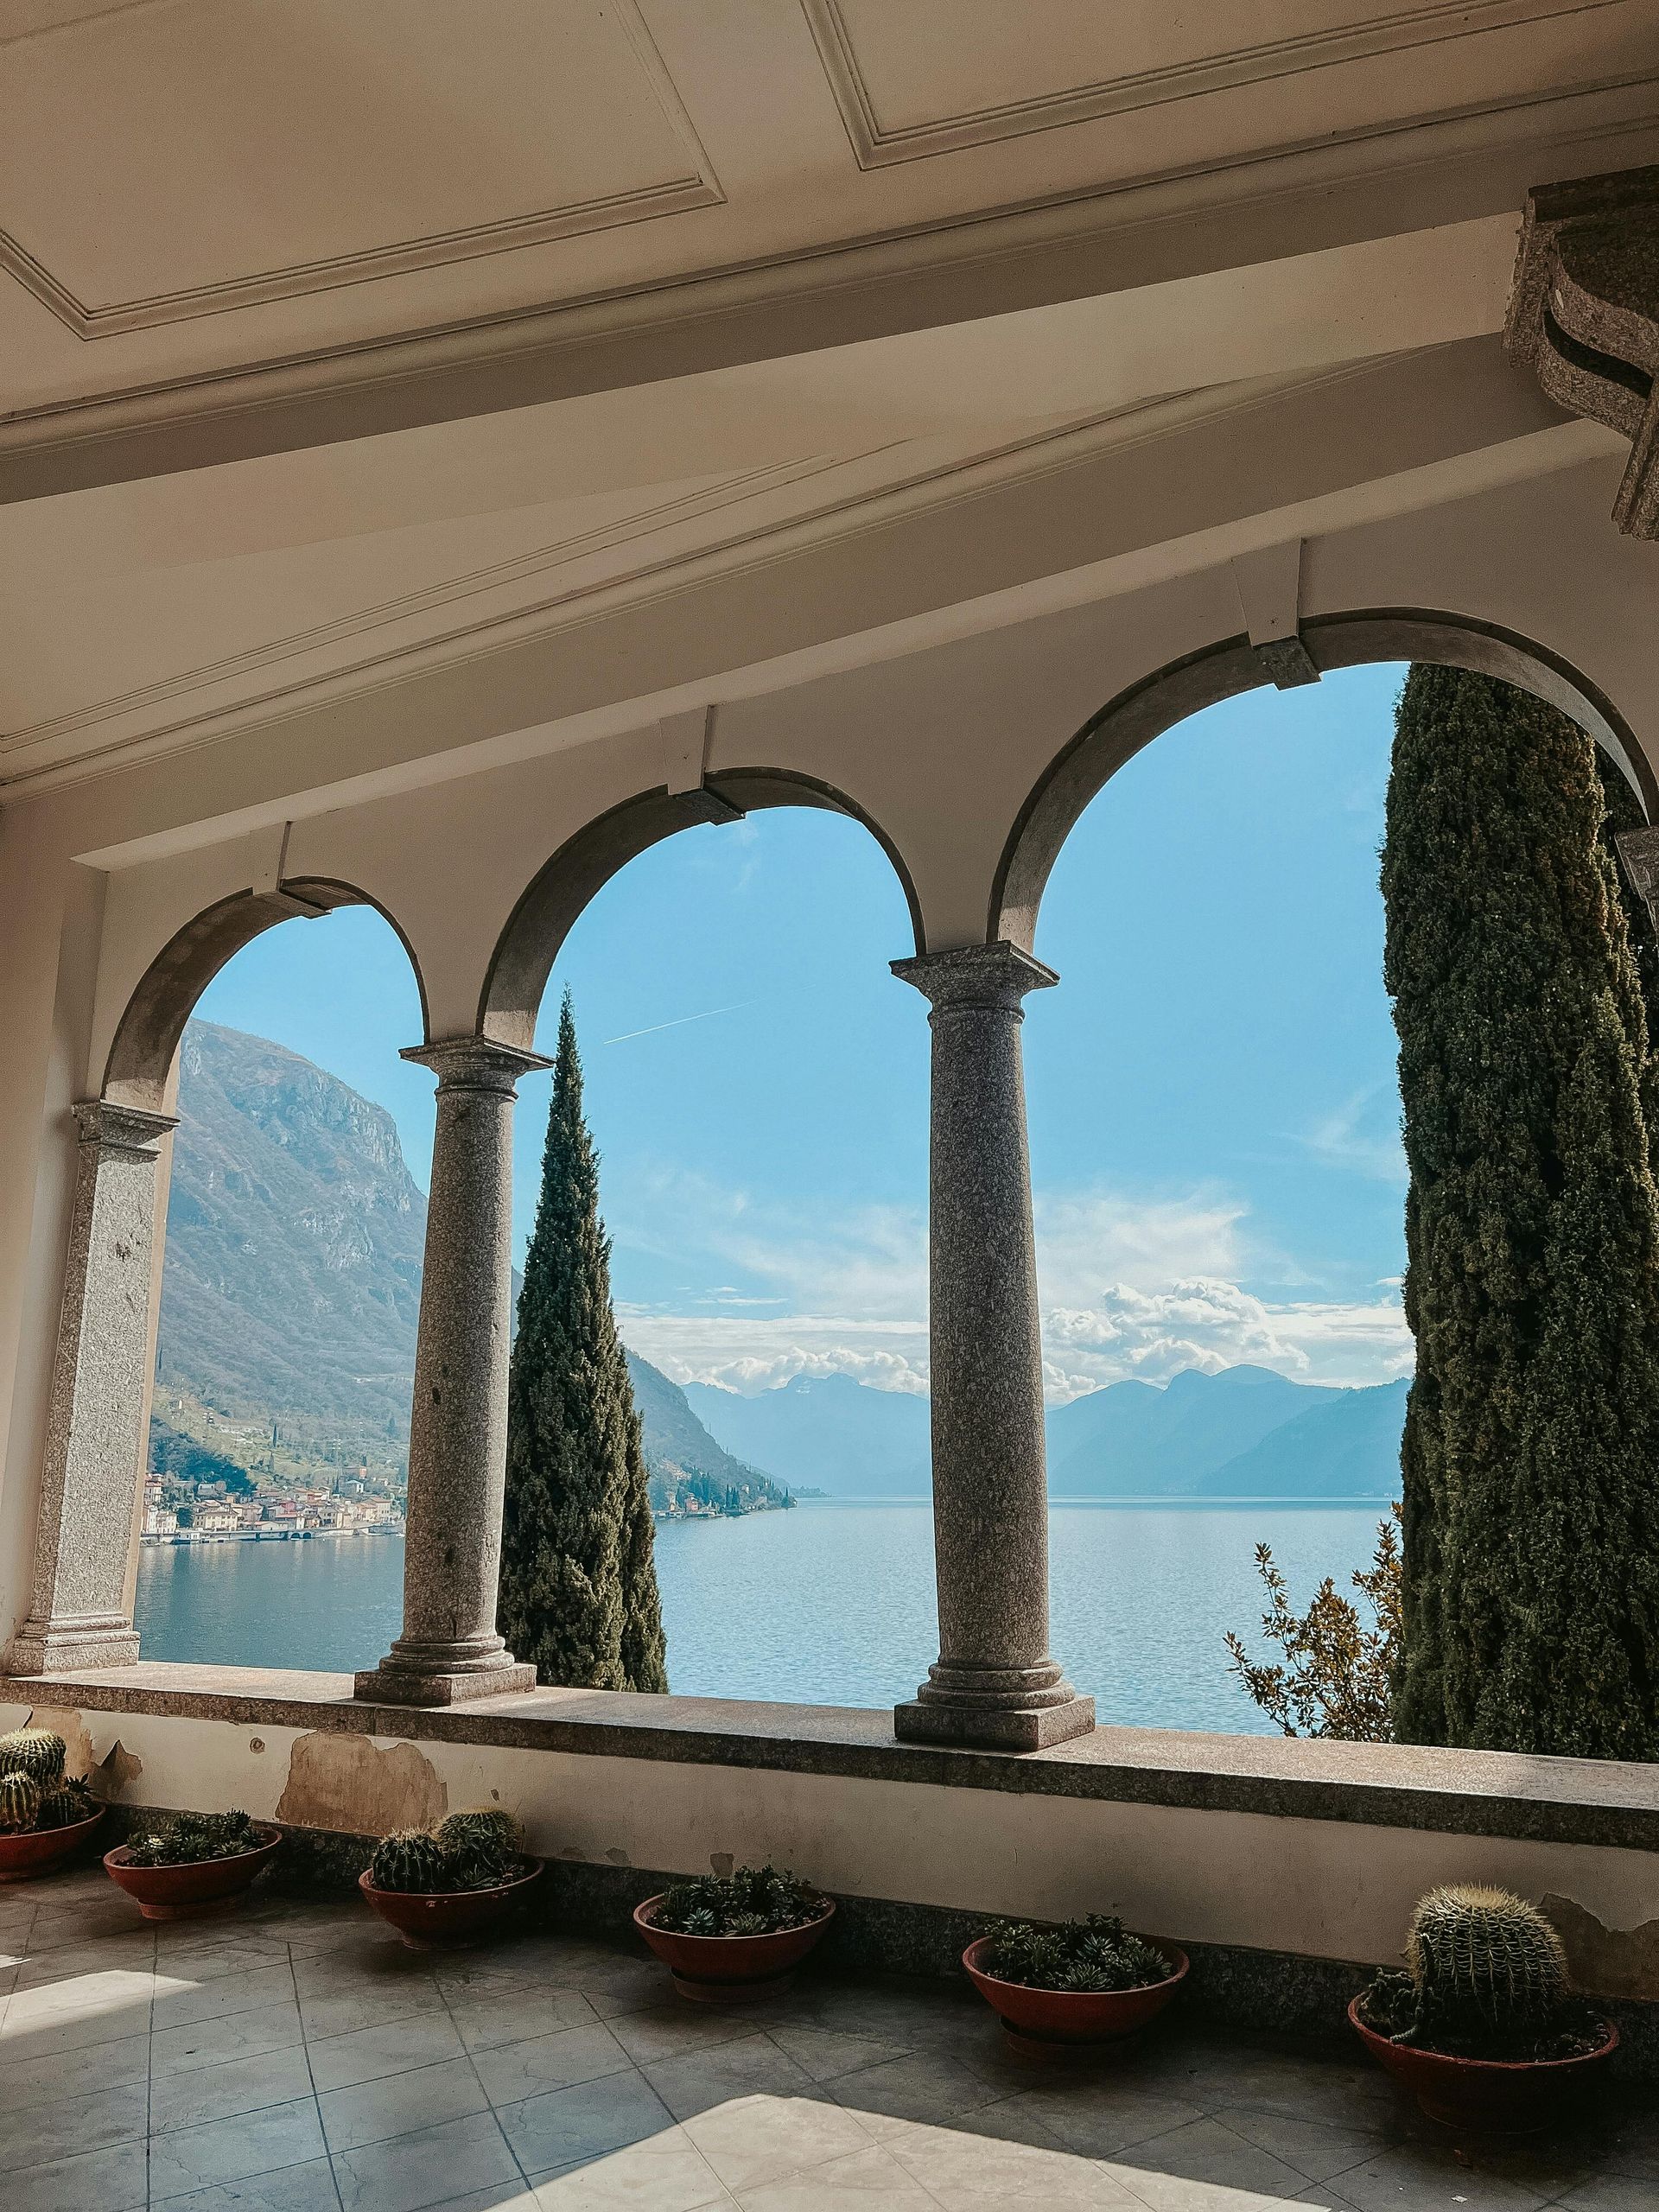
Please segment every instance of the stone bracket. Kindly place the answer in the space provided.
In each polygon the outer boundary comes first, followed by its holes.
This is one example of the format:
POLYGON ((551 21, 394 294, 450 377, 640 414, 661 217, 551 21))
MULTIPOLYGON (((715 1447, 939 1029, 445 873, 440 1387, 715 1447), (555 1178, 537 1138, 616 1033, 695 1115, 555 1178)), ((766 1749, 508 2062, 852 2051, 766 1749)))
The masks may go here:
POLYGON ((1249 640, 1266 676, 1281 690, 1319 683, 1320 672, 1303 641, 1300 630, 1300 591, 1303 541, 1300 538, 1234 557, 1231 568, 1249 640))
POLYGON ((1541 186, 1529 194, 1503 339, 1512 358, 1534 372, 1547 396, 1568 412, 1600 423, 1630 442, 1631 452, 1612 515, 1624 535, 1659 540, 1659 166, 1541 186))

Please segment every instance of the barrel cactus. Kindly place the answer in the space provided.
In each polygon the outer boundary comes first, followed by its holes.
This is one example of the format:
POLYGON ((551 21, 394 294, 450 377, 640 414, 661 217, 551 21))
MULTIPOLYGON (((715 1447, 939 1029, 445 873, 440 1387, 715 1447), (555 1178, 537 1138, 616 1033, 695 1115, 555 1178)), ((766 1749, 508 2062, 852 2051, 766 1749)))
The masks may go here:
POLYGON ((454 1885, 444 1850, 433 1835, 423 1831, 412 1829, 395 1833, 383 1839, 377 1847, 371 1863, 370 1878, 372 1888, 386 1891, 427 1894, 448 1891, 454 1885))
POLYGON ((517 1853, 517 1828, 510 1815, 496 1808, 454 1812, 445 1818, 434 1831, 434 1837, 448 1864, 452 1885, 459 1890, 495 1886, 508 1877, 517 1853))
POLYGON ((98 1801, 83 1782, 60 1782, 42 1796, 35 1826, 43 1830, 67 1827, 91 1818, 99 1808, 98 1801))
POLYGON ((50 1731, 27 1728, 0 1736, 0 1776, 13 1773, 27 1775, 45 1790, 63 1776, 67 1750, 64 1738, 50 1731))
POLYGON ((15 1770, 0 1776, 0 1834, 21 1834, 35 1830, 41 1808, 42 1794, 37 1781, 24 1772, 15 1770))
POLYGON ((1416 2000, 1412 2024, 1398 2040, 1411 2041, 1426 2035, 1492 2033, 1505 2038, 1546 2028, 1561 2005, 1567 1988, 1566 1961, 1560 1938, 1537 1908, 1502 1889, 1457 1885, 1432 1891, 1419 1902, 1413 1915, 1405 1955, 1416 2000))

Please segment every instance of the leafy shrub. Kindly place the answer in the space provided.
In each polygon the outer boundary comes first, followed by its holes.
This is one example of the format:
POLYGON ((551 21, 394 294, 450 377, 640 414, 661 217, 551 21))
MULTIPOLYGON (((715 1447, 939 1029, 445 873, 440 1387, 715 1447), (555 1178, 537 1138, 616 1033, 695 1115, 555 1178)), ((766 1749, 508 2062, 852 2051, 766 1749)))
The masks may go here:
POLYGON ((666 1892, 654 1916, 654 1925, 670 1932, 703 1936, 756 1936, 810 1925, 828 1913, 830 1901, 809 1884, 769 1866, 738 1868, 731 1875, 698 1877, 675 1885, 666 1892))
POLYGON ((247 1813, 238 1810, 223 1814, 183 1815, 164 1830, 132 1835, 127 1847, 127 1864, 142 1867, 170 1866, 213 1861, 241 1855, 259 1847, 266 1840, 247 1813))
POLYGON ((1351 1583, 1370 1609, 1369 1627, 1354 1603, 1337 1591, 1332 1577, 1325 1578, 1304 1617, 1294 1613, 1286 1585, 1267 1543, 1255 1546, 1255 1563, 1267 1590, 1269 1604, 1262 1623, 1263 1636, 1284 1655, 1284 1664, 1251 1662, 1240 1638, 1230 1630, 1225 1637, 1231 1669, 1254 1701, 1287 1735, 1371 1742, 1393 1741, 1391 1695, 1402 1655, 1401 1559, 1397 1507, 1380 1525, 1372 1566, 1354 1572, 1351 1583))
POLYGON ((998 1930, 983 1957, 983 1970, 1001 1980, 1028 1986, 1078 1993, 1098 1993, 1138 1989, 1169 1980, 1172 1970, 1166 1957, 1152 1945, 1125 1930, 1120 1918, 1091 1914, 1082 1919, 1049 1925, 1022 1923, 998 1930))

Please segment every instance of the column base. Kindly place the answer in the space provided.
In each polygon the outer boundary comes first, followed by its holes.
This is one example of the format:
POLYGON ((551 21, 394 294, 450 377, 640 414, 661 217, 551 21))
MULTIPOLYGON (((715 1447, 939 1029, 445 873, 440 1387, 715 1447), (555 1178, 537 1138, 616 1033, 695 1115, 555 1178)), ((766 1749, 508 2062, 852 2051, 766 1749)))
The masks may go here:
POLYGON ((965 1748, 980 1748, 1024 1752, 1038 1751, 1092 1732, 1096 1726, 1094 1699, 1072 1694, 1062 1702, 1024 1707, 986 1707, 931 1702, 921 1698, 899 1703, 893 1708, 894 1734, 900 1741, 965 1748))
POLYGON ((376 1669, 357 1672, 353 1679, 355 1700, 411 1707, 443 1707, 486 1697, 523 1694, 536 1687, 535 1666, 516 1662, 499 1637, 449 1643, 399 1639, 376 1669))
POLYGON ((74 1621, 26 1620, 0 1656, 0 1670, 15 1678, 80 1669, 130 1666, 137 1662, 140 1639, 130 1622, 118 1616, 74 1621))

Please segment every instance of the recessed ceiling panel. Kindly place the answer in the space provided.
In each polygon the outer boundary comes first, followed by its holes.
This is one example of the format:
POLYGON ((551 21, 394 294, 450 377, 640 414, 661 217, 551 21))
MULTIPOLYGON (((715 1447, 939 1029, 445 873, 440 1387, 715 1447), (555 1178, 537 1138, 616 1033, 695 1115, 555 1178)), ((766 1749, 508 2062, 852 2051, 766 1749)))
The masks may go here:
POLYGON ((632 0, 155 0, 100 13, 72 0, 0 0, 0 259, 86 337, 299 294, 719 201, 719 189, 632 0))

